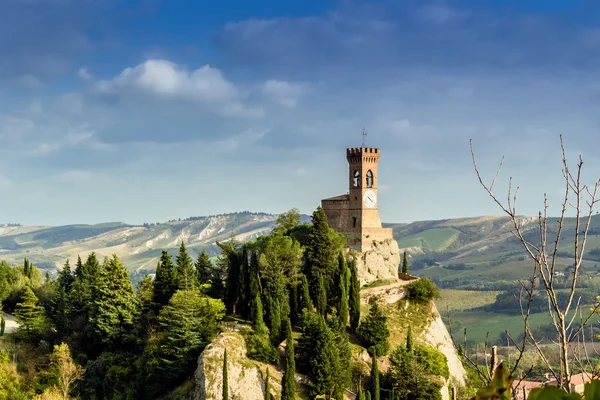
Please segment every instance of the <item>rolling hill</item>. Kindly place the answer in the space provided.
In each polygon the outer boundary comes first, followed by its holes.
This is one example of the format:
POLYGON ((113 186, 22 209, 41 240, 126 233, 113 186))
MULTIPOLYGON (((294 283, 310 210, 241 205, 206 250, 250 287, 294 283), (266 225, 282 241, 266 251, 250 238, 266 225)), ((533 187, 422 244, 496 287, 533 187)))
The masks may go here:
MULTIPOLYGON (((95 225, 72 225, 55 227, 39 226, 0 226, 0 259, 13 264, 21 263, 25 256, 41 268, 53 269, 63 264, 67 258, 74 262, 78 254, 85 258, 92 250, 102 257, 116 253, 132 271, 153 270, 163 248, 175 255, 179 243, 184 240, 193 257, 204 248, 212 256, 217 256, 219 251, 216 241, 224 241, 233 236, 240 241, 250 240, 270 232, 278 216, 264 213, 241 212, 214 216, 196 217, 156 224, 130 225, 123 223, 107 223, 95 225)), ((402 249, 406 249, 411 256, 412 271, 421 276, 429 276, 445 287, 463 287, 476 288, 477 284, 485 285, 501 281, 518 279, 527 276, 531 270, 531 262, 527 259, 520 243, 511 232, 512 226, 507 217, 487 216, 481 217, 414 222, 407 224, 383 224, 393 229, 394 236, 402 249)), ((595 216, 592 221, 584 265, 586 274, 597 274, 600 259, 600 216, 595 216)), ((574 243, 574 220, 570 219, 565 222, 565 234, 559 247, 561 268, 566 268, 572 263, 568 253, 574 243)), ((535 241, 538 233, 537 219, 533 217, 521 217, 528 240, 535 241)), ((556 226, 550 225, 549 238, 556 232, 556 226)), ((308 222, 309 216, 303 216, 303 221, 308 222)))

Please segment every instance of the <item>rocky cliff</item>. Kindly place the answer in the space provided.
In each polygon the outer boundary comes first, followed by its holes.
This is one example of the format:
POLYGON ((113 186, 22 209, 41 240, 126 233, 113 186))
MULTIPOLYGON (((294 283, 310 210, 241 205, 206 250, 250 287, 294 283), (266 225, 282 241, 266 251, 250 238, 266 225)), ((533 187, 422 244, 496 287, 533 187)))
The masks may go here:
POLYGON ((360 284, 363 285, 379 280, 392 279, 398 279, 398 269, 401 259, 401 254, 397 242, 393 239, 380 242, 374 242, 371 250, 364 252, 349 251, 349 255, 356 257, 357 263, 357 267, 360 284))
POLYGON ((221 400, 223 389, 223 361, 225 348, 227 349, 228 365, 228 391, 230 400, 265 400, 265 380, 266 368, 270 368, 270 391, 273 398, 279 398, 281 391, 281 373, 274 367, 250 360, 246 356, 245 340, 241 334, 236 332, 222 332, 203 352, 198 359, 198 367, 195 374, 195 388, 192 400, 221 400))

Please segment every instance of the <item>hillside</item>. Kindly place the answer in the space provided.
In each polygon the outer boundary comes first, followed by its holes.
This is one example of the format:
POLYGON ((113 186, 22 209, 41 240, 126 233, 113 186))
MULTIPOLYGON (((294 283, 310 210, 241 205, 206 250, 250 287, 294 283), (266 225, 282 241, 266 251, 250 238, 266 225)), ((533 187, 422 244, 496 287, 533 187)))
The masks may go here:
MULTIPOLYGON (((107 223, 95 225, 73 225, 56 227, 32 226, 0 226, 0 258, 12 264, 21 262, 25 256, 41 268, 53 268, 63 264, 67 258, 74 261, 78 254, 85 258, 92 250, 102 256, 116 253, 131 270, 152 270, 162 250, 166 249, 173 253, 183 239, 193 256, 205 248, 211 257, 220 254, 215 242, 226 240, 233 236, 240 241, 251 240, 272 230, 277 215, 243 212, 215 216, 197 217, 162 223, 138 226, 121 223, 107 223)), ((507 217, 486 216, 482 217, 413 222, 409 224, 383 224, 392 228, 400 248, 408 250, 411 257, 412 270, 419 276, 428 276, 447 287, 482 284, 521 278, 530 272, 531 263, 525 256, 521 244, 511 233, 512 226, 507 217)), ((600 216, 593 217, 584 267, 586 274, 597 274, 600 261, 600 248, 600 216)), ((574 219, 566 220, 562 244, 559 249, 566 258, 561 258, 561 268, 567 268, 571 263, 567 252, 573 245, 574 219)), ((522 217, 528 237, 532 241, 536 240, 537 222, 534 217, 522 217)), ((549 226, 549 238, 554 234, 556 226, 549 226)), ((309 222, 309 216, 303 216, 303 221, 309 222)))
POLYGON ((94 251, 102 257, 116 253, 130 270, 154 269, 161 251, 165 249, 174 253, 183 239, 193 258, 204 248, 212 257, 218 255, 220 251, 215 241, 225 241, 233 236, 240 241, 247 241, 269 232, 273 228, 277 215, 243 212, 231 214, 203 217, 196 217, 183 220, 137 226, 120 223, 109 223, 94 225, 74 225, 55 227, 0 227, 0 258, 12 264, 21 263, 25 256, 40 268, 52 268, 62 265, 67 258, 74 262, 77 256, 85 257, 94 251))
MULTIPOLYGON (((472 286, 475 281, 482 285, 493 282, 522 278, 531 272, 531 261, 526 257, 522 244, 512 233, 513 226, 508 217, 488 216, 482 217, 415 222, 410 224, 384 224, 393 228, 395 238, 401 249, 406 249, 412 257, 412 270, 420 276, 429 276, 444 286, 451 287, 464 285, 472 286)), ((591 223, 583 266, 583 274, 594 275, 599 274, 600 256, 600 216, 594 216, 591 223)), ((574 246, 575 219, 567 219, 564 225, 562 237, 559 247, 559 269, 564 270, 572 264, 572 250, 574 246)), ((520 217, 526 238, 532 243, 539 243, 539 230, 537 217, 520 217)), ((550 247, 556 237, 557 223, 548 225, 548 243, 550 247)))

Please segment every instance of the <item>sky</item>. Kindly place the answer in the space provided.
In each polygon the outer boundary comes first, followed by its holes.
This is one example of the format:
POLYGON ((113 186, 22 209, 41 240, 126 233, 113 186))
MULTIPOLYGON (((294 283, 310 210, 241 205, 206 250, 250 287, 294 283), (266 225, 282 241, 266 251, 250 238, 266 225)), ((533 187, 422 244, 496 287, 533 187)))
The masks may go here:
POLYGON ((600 4, 596 1, 556 1, 300 0, 209 1, 150 0, 0 0, 0 223, 51 225, 121 221, 132 224, 248 210, 280 213, 295 207, 310 214, 324 198, 348 192, 345 148, 361 146, 363 128, 367 131, 366 146, 381 148, 379 171, 379 213, 385 223, 502 214, 479 185, 471 160, 469 142, 472 138, 478 163, 486 182, 490 182, 503 155, 503 168, 495 190, 504 199, 509 176, 519 188, 519 214, 536 215, 547 192, 552 212, 558 211, 564 189, 559 137, 562 133, 568 157, 574 167, 580 154, 584 160, 584 182, 591 183, 600 176, 600 75, 600 4))

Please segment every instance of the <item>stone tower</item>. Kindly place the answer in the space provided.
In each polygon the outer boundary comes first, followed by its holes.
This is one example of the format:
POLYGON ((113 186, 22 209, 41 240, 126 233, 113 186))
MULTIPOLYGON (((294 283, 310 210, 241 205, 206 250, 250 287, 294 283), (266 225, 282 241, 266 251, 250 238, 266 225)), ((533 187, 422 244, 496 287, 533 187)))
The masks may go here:
POLYGON ((370 250, 375 242, 381 242, 392 238, 392 228, 382 228, 378 210, 378 164, 380 157, 380 152, 378 148, 359 147, 361 148, 347 148, 346 153, 349 168, 348 179, 349 190, 347 194, 322 200, 322 206, 327 216, 329 225, 337 231, 347 236, 346 247, 364 252, 370 250))

